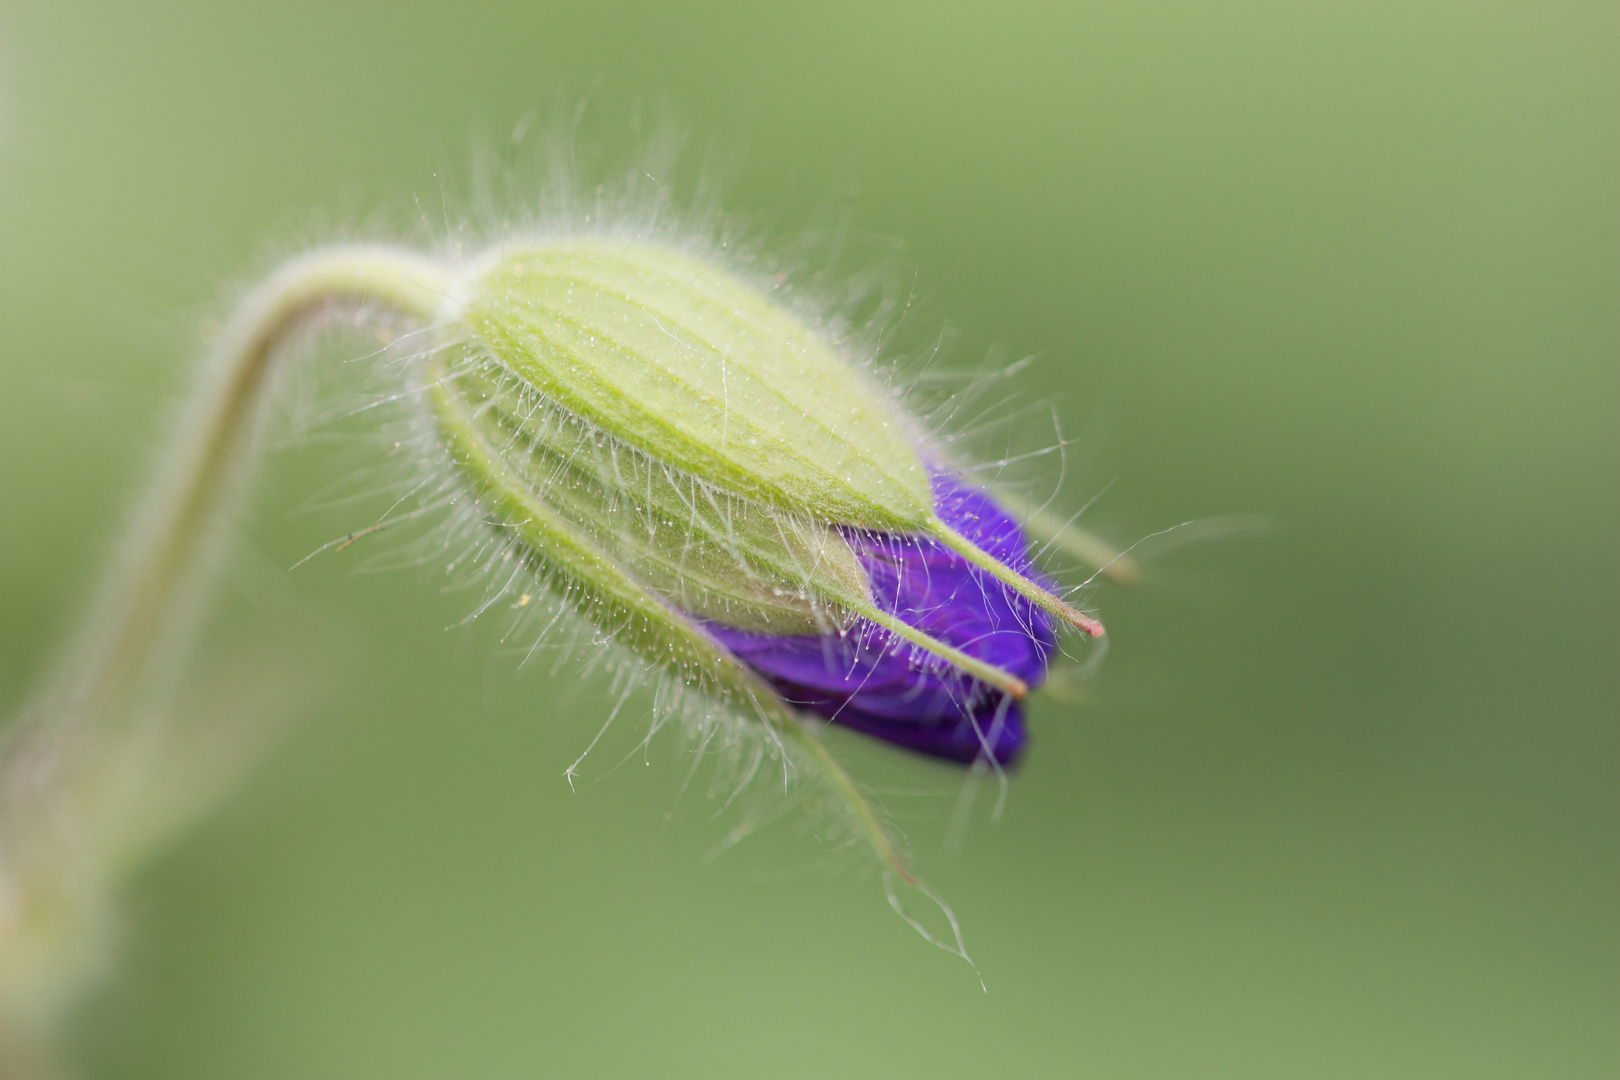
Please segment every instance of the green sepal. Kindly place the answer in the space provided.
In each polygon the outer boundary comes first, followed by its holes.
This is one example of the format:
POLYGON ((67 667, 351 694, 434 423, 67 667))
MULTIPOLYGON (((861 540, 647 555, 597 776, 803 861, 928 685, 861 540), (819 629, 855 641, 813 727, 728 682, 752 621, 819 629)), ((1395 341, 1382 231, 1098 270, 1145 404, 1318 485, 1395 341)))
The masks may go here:
POLYGON ((474 279, 462 317, 491 353, 558 404, 663 461, 750 498, 848 525, 891 531, 921 529, 933 507, 928 475, 896 410, 878 388, 798 318, 763 292, 713 265, 669 249, 607 240, 578 239, 507 251, 474 279))
POLYGON ((490 446, 499 447, 505 469, 550 509, 651 591, 686 615, 760 633, 820 636, 843 631, 858 614, 963 671, 1021 699, 1029 690, 1023 679, 956 649, 876 607, 865 573, 843 535, 823 521, 738 497, 649 457, 546 400, 493 360, 459 360, 451 371, 453 351, 440 360, 438 384, 490 446))
POLYGON ((544 399, 496 364, 472 359, 441 380, 489 443, 502 447, 503 464, 565 520, 647 586, 686 614, 761 633, 821 635, 846 628, 856 610, 872 607, 866 576, 845 539, 826 523, 738 497, 652 459, 544 399))
POLYGON ((449 383, 440 358, 430 367, 430 398, 447 452, 478 494, 480 504, 515 534, 527 561, 581 615, 612 636, 615 642, 654 666, 707 693, 738 714, 761 721, 795 766, 818 775, 883 864, 908 881, 912 879, 898 846, 873 806, 797 711, 702 629, 644 586, 530 489, 525 479, 507 468, 501 446, 491 442, 449 383))
POLYGON ((911 423, 856 367, 771 295, 705 261, 663 247, 597 238, 574 238, 505 247, 476 268, 462 290, 458 318, 471 343, 558 406, 658 461, 733 494, 833 524, 878 531, 923 534, 936 538, 1049 612, 1095 636, 1102 626, 948 527, 935 513, 928 470, 917 451, 911 423))

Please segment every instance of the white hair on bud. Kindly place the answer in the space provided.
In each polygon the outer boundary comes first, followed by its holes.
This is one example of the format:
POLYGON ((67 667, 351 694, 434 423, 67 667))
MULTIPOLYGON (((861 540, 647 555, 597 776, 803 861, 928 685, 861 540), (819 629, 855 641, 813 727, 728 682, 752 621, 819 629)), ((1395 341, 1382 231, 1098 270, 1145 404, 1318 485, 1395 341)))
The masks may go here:
MULTIPOLYGON (((419 202, 415 236, 428 239, 443 263, 456 268, 514 241, 592 237, 668 247, 726 269, 788 309, 873 380, 928 461, 1026 495, 1029 503, 1044 510, 1054 496, 1052 463, 1062 484, 1066 442, 1030 435, 1055 414, 1000 392, 1027 360, 964 372, 947 368, 954 335, 948 328, 927 331, 915 280, 896 264, 897 243, 855 233, 847 201, 825 206, 785 242, 772 242, 762 228, 723 209, 730 165, 715 169, 713 153, 683 189, 689 155, 675 127, 663 124, 624 167, 610 168, 586 160, 575 125, 550 127, 545 152, 514 165, 488 150, 475 155, 469 194, 419 202)), ((357 516, 350 529, 309 555, 330 557, 355 548, 362 571, 414 569, 472 597, 463 624, 497 622, 499 642, 521 668, 546 655, 555 673, 571 663, 613 702, 605 721, 563 773, 571 785, 629 702, 650 697, 646 721, 627 754, 644 754, 658 731, 674 726, 690 759, 681 791, 710 763, 705 796, 742 814, 715 854, 781 816, 788 806, 824 804, 812 786, 793 783, 799 767, 776 733, 743 708, 700 691, 701 673, 656 667, 618 641, 626 627, 576 604, 570 586, 524 555, 524 547, 481 506, 450 459, 423 399, 423 370, 434 351, 455 347, 371 311, 319 326, 320 337, 361 326, 372 344, 319 378, 328 389, 301 392, 293 426, 306 438, 341 438, 368 461, 308 504, 357 516)), ((687 542, 725 545, 724 521, 745 499, 689 474, 693 510, 687 542)), ((584 437, 639 476, 657 464, 599 428, 584 437)), ((861 835, 840 813, 814 817, 830 850, 860 847, 861 835)), ((829 606, 818 613, 830 632, 849 622, 848 613, 829 606)))

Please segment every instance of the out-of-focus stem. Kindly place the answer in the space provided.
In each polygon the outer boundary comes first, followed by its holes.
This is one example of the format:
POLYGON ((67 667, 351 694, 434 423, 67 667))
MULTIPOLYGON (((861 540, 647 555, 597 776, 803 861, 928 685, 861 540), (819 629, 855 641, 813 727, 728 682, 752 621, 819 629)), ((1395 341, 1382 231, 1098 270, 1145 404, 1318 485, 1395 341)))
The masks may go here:
POLYGON ((152 713, 134 707, 164 661, 184 647, 209 576, 213 549, 235 506, 234 491, 250 456, 281 341, 312 316, 332 306, 374 306, 425 325, 435 320, 449 286, 444 271, 422 255, 388 246, 354 245, 326 248, 287 263, 243 299, 216 339, 153 480, 117 548, 100 590, 53 676, 0 740, 0 1044, 0 1065, 34 1057, 20 1042, 24 1033, 49 1025, 81 977, 98 966, 104 895, 128 853, 115 840, 139 795, 128 769, 117 768, 120 755, 139 755, 152 713))
POLYGON ((164 635, 193 594, 194 576, 230 510, 232 489, 253 438, 279 342, 305 319, 332 305, 372 304, 426 322, 433 320, 448 288, 442 269, 414 252, 378 246, 344 246, 317 251, 286 264, 245 298, 221 332, 149 491, 116 554, 102 589, 50 697, 64 718, 95 716, 126 699, 164 635))

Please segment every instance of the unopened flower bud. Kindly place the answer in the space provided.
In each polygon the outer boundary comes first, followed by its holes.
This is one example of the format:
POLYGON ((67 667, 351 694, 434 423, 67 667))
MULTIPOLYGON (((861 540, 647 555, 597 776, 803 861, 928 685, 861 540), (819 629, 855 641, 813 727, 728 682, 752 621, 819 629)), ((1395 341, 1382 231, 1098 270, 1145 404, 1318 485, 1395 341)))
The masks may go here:
POLYGON ((962 760, 1009 760, 1023 743, 1016 702, 1042 677, 1053 642, 1046 612, 1098 634, 1102 628, 1065 604, 1029 575, 1023 533, 993 502, 925 464, 918 426, 852 364, 782 304, 711 263, 665 248, 617 241, 571 239, 502 250, 477 267, 457 299, 431 373, 437 423, 455 459, 495 518, 519 536, 532 563, 588 618, 638 655, 725 694, 769 684, 778 698, 917 750, 962 760))
MULTIPOLYGON (((381 245, 337 246, 290 260, 244 298, 218 337, 187 410, 61 674, 0 744, 0 992, 21 985, 37 1001, 58 927, 34 916, 66 897, 93 911, 117 860, 96 839, 128 832, 131 788, 102 762, 159 730, 137 704, 195 625, 193 608, 246 466, 283 341, 334 305, 405 319, 432 335, 426 382, 437 442, 449 453, 469 497, 564 604, 611 641, 699 696, 705 710, 759 719, 825 786, 885 866, 891 905, 928 937, 895 897, 887 872, 915 885, 896 843, 870 803, 802 718, 809 712, 924 754, 1000 767, 1025 744, 1019 700, 1045 676, 1055 616, 1095 636, 1103 628, 1053 595, 1030 565, 1023 529, 1000 505, 944 468, 910 415, 782 303, 712 263, 663 247, 598 238, 505 245, 459 274, 430 257, 381 245)), ((949 909, 955 946, 929 938, 967 958, 949 909)), ((385 522, 335 542, 340 549, 385 522)))

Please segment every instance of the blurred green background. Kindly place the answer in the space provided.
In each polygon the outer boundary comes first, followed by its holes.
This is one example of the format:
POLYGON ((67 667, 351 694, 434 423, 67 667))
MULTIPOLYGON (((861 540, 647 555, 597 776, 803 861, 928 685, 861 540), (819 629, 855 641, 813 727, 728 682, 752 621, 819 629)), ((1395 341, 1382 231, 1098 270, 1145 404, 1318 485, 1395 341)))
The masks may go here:
POLYGON ((1122 540, 1189 518, 1243 511, 1276 514, 1276 536, 1195 547, 1159 561, 1142 588, 1099 594, 1114 650, 1081 705, 1037 704, 1034 748, 999 825, 978 816, 958 857, 943 850, 956 774, 844 737, 839 752, 891 797, 929 879, 953 902, 990 990, 895 919, 871 875, 823 869, 816 842, 784 823, 711 863, 703 855, 727 830, 699 789, 676 796, 683 769, 673 742, 572 792, 560 774, 593 734, 606 702, 600 686, 517 666, 484 629, 444 632, 468 604, 412 572, 357 577, 342 558, 282 571, 355 517, 306 505, 338 472, 315 444, 275 458, 259 486, 222 602, 243 626, 265 609, 324 652, 330 674, 310 719, 222 811, 148 867, 128 892, 121 961, 71 1024, 71 1054, 89 1078, 450 1076, 1605 1077, 1620 1073, 1620 784, 1620 509, 1620 9, 1613 4, 652 5, 8 3, 0 25, 0 706, 13 710, 68 628, 194 357, 197 328, 230 283, 331 222, 437 214, 442 183, 467 176, 469 137, 586 97, 610 152, 639 101, 668 104, 696 133, 747 151, 730 203, 766 215, 859 184, 855 228, 901 239, 938 316, 964 329, 953 361, 970 366, 992 345, 1042 356, 1015 388, 1052 398, 1078 447, 1076 493, 1116 481, 1090 520, 1122 540))

